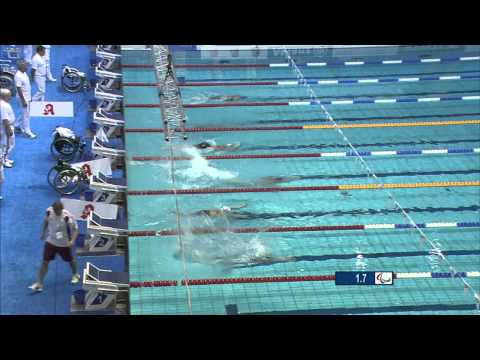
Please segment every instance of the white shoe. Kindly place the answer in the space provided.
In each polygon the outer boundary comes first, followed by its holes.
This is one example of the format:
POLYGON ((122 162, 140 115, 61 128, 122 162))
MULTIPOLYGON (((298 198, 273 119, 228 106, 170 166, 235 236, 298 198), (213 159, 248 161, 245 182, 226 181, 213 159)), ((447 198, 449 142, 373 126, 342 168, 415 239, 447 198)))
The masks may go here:
POLYGON ((5 161, 3 163, 4 167, 8 168, 12 168, 14 163, 12 160, 4 160, 5 161))
POLYGON ((27 133, 25 133, 26 136, 31 139, 35 139, 37 136, 37 135, 31 132, 27 133))
POLYGON ((37 283, 35 283, 28 287, 31 289, 35 292, 39 292, 43 291, 43 285, 36 282, 37 283))
POLYGON ((58 81, 54 78, 49 78, 51 79, 47 79, 52 82, 55 82, 58 81))
POLYGON ((77 272, 77 274, 73 275, 71 281, 72 284, 77 284, 80 280, 80 276, 77 272))

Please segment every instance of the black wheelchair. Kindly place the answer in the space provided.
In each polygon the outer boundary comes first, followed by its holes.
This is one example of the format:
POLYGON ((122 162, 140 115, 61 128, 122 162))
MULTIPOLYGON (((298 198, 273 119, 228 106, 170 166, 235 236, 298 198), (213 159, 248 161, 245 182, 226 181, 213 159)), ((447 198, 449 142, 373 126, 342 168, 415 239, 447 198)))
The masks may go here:
POLYGON ((87 183, 89 180, 89 176, 91 171, 88 165, 84 165, 81 169, 74 168, 68 163, 62 160, 58 160, 56 165, 50 170, 47 176, 47 180, 50 186, 51 186, 58 192, 63 195, 70 195, 78 191, 82 183, 87 183))
POLYGON ((61 80, 61 84, 63 89, 68 92, 73 93, 78 92, 82 90, 86 91, 90 90, 91 86, 86 74, 73 67, 67 65, 63 65, 61 80))
POLYGON ((14 82, 14 78, 16 70, 14 66, 10 64, 10 61, 6 60, 1 60, 0 58, 0 88, 4 88, 9 89, 13 97, 14 96, 16 95, 16 87, 14 82))
POLYGON ((74 136, 74 138, 62 136, 55 130, 53 142, 50 147, 50 150, 55 159, 60 160, 69 161, 75 158, 78 153, 80 156, 84 153, 86 145, 85 141, 78 136, 74 136))

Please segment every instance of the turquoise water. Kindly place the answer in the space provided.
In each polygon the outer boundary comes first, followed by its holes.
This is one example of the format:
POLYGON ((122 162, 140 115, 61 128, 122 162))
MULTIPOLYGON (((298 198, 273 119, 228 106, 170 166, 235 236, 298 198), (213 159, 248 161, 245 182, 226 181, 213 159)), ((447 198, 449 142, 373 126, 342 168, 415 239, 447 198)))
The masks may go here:
MULTIPOLYGON (((176 236, 129 238, 130 281, 181 280, 187 275, 190 279, 202 278, 332 274, 336 271, 375 270, 402 272, 447 271, 448 267, 428 257, 429 246, 420 244, 418 232, 409 230, 383 230, 241 234, 185 235, 187 261, 184 268, 178 255, 179 244, 176 236), (246 262, 235 267, 212 263, 211 258, 251 259, 254 255, 295 256, 295 260, 267 265, 246 262)), ((472 295, 466 295, 459 279, 398 280, 393 287, 335 287, 334 282, 308 282, 190 286, 192 314, 225 314, 225 305, 236 303, 239 313, 260 313, 316 310, 320 313, 355 313, 358 308, 364 313, 431 314, 479 314, 475 310, 461 306, 473 304, 472 295), (411 310, 408 306, 417 306, 419 311, 411 310)), ((181 226, 228 227, 304 226, 395 223, 406 223, 383 190, 359 190, 344 192, 336 191, 178 195, 181 226), (191 215, 197 210, 242 205, 248 219, 211 218, 191 215)), ((258 186, 266 176, 296 176, 295 180, 277 186, 304 186, 372 183, 358 161, 350 158, 307 158, 211 160, 206 164, 200 160, 175 162, 177 188, 233 187, 258 186)), ((338 152, 350 150, 334 129, 311 130, 190 133, 188 142, 176 141, 173 148, 176 156, 189 156, 188 146, 208 139, 221 144, 240 142, 240 148, 233 154, 256 154, 338 152)), ((480 125, 344 129, 344 133, 360 151, 383 150, 469 148, 480 147, 480 125)), ((367 162, 384 183, 405 183, 480 180, 480 157, 476 154, 459 155, 387 156, 366 158, 367 162)), ((327 109, 339 124, 436 121, 480 119, 480 101, 420 103, 326 105, 327 109)), ((325 116, 318 106, 266 106, 187 109, 187 127, 227 127, 305 125, 326 124, 325 116)), ((392 189, 397 199, 416 222, 479 221, 479 187, 392 189)), ((320 99, 423 97, 478 95, 480 91, 479 79, 404 83, 319 85, 313 87, 320 99)), ((156 190, 172 188, 170 162, 131 161, 132 156, 169 156, 169 148, 161 133, 126 133, 128 184, 129 190, 156 190)), ((436 64, 370 65, 349 67, 301 68, 311 79, 386 77, 423 74, 446 75, 480 74, 479 61, 436 64)), ((309 98, 305 88, 298 86, 196 86, 181 88, 184 103, 219 103, 208 98, 213 95, 241 95, 246 102, 296 101, 309 98)), ((175 229, 177 216, 175 200, 173 196, 128 196, 129 230, 175 229)), ((424 229, 428 236, 436 241, 459 271, 479 271, 480 233, 475 229, 424 229)), ((178 287, 131 289, 131 314, 189 314, 186 287, 178 287)), ((260 81, 264 79, 296 79, 292 69, 179 69, 175 72, 187 81, 260 81)), ((402 50, 377 59, 414 58, 428 54, 432 57, 478 56, 478 49, 419 49, 402 50)), ((160 109, 125 108, 126 128, 162 127, 160 109)), ((157 104, 158 100, 154 87, 125 87, 125 104, 157 104)), ((338 57, 316 51, 295 55, 296 62, 362 59, 362 50, 338 57)), ((154 82, 153 70, 148 69, 124 69, 124 82, 154 82)), ((241 52, 235 63, 253 63, 286 62, 277 52, 259 60, 241 52)), ((194 52, 175 52, 175 63, 209 63, 194 52)), ((123 63, 149 63, 148 56, 141 52, 127 52, 123 63)), ((470 282, 479 291, 480 280, 473 277, 470 282)), ((370 53, 365 59, 376 58, 370 53)))

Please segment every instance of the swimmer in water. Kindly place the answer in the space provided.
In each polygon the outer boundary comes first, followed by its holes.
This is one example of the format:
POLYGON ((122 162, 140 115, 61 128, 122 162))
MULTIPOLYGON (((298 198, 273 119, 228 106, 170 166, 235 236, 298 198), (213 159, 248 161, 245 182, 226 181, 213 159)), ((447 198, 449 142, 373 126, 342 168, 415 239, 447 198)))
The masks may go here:
POLYGON ((209 95, 209 100, 220 100, 226 102, 231 102, 235 101, 244 100, 248 98, 246 96, 236 95, 211 95, 210 97, 209 95))
MULTIPOLYGON (((219 264, 228 267, 234 267, 238 266, 240 267, 252 265, 269 265, 277 263, 296 261, 296 256, 280 256, 266 255, 252 256, 248 258, 242 257, 227 256, 223 257, 217 256, 212 257, 206 256, 199 256, 195 251, 188 255, 188 258, 191 262, 213 264, 219 264)), ((174 257, 178 259, 181 257, 181 252, 176 250, 174 257)))
POLYGON ((194 148, 205 150, 203 149, 214 150, 235 150, 239 148, 240 144, 241 143, 228 144, 222 145, 218 145, 213 141, 204 141, 200 143, 193 146, 196 147, 194 148))
POLYGON ((267 186, 300 180, 303 178, 300 176, 265 176, 258 179, 253 180, 249 181, 241 181, 233 179, 226 179, 224 182, 235 186, 248 187, 260 187, 267 186))
POLYGON ((239 205, 233 206, 223 206, 218 209, 208 209, 196 211, 191 215, 195 216, 204 215, 211 217, 220 217, 241 218, 248 218, 242 216, 246 214, 237 210, 245 207, 249 205, 245 203, 239 205))
POLYGON ((258 180, 261 185, 265 185, 281 183, 289 182, 299 180, 302 178, 299 176, 264 176, 266 177, 262 177, 258 180))

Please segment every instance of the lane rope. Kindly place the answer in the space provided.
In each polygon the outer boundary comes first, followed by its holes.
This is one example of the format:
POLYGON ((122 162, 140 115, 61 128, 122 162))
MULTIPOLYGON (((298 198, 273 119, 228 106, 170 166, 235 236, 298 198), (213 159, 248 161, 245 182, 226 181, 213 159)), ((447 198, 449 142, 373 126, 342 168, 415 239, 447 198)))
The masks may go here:
MULTIPOLYGON (((433 126, 448 126, 471 125, 476 125, 480 124, 480 120, 448 120, 446 121, 435 121, 413 122, 380 123, 376 124, 367 123, 361 124, 347 124, 327 125, 303 125, 281 126, 267 126, 245 127, 231 127, 185 128, 184 132, 226 132, 249 131, 276 131, 299 130, 337 129, 350 128, 374 128, 397 127, 415 127, 422 126, 426 127, 433 126)), ((128 128, 123 131, 129 133, 147 133, 164 132, 163 128, 128 128)))
POLYGON ((453 187, 480 186, 480 181, 446 181, 442 182, 393 183, 361 184, 332 185, 314 186, 304 186, 260 187, 219 188, 170 189, 156 190, 130 190, 126 193, 130 196, 172 195, 185 195, 204 194, 227 193, 252 193, 275 192, 319 191, 370 190, 393 189, 418 188, 453 187))
MULTIPOLYGON (((389 99, 379 98, 362 100, 358 99, 334 100, 322 101, 320 104, 320 100, 308 101, 295 101, 273 102, 242 102, 220 103, 185 104, 184 103, 184 108, 212 108, 235 107, 255 107, 278 106, 317 106, 322 104, 325 105, 342 105, 365 104, 383 104, 427 102, 460 101, 467 101, 480 100, 480 95, 469 95, 467 96, 455 96, 433 97, 416 97, 394 98, 387 98, 389 99)), ((160 106, 157 104, 126 104, 125 108, 155 108, 160 106)))
MULTIPOLYGON (((191 286, 212 285, 239 284, 254 283, 296 282, 302 282, 335 281, 335 274, 329 275, 317 275, 295 276, 282 276, 260 277, 217 278, 183 280, 179 283, 178 281, 174 280, 146 281, 142 282, 134 281, 129 283, 130 288, 157 287, 180 286, 193 285, 191 286)), ((458 272, 454 275, 449 272, 406 272, 394 273, 394 279, 442 279, 455 277, 458 278, 476 278, 480 277, 480 271, 468 271, 466 272, 458 272)))
MULTIPOLYGON (((373 230, 386 229, 394 230, 401 229, 440 228, 475 228, 480 227, 480 222, 468 222, 462 221, 458 222, 452 221, 450 222, 418 223, 376 224, 333 225, 298 226, 260 227, 223 228, 193 228, 189 231, 193 234, 201 234, 232 233, 251 233, 270 232, 274 233, 295 232, 310 232, 333 231, 373 230)), ((165 230, 144 230, 130 231, 127 236, 131 237, 167 236, 178 235, 178 230, 169 229, 165 230)), ((435 248, 431 251, 437 251, 435 248)), ((183 230, 179 231, 184 234, 183 230)))
MULTIPOLYGON (((373 65, 388 65, 437 63, 477 61, 480 61, 480 56, 462 56, 464 57, 441 58, 406 59, 390 60, 359 61, 327 62, 309 62, 296 65, 298 67, 315 67, 338 66, 350 66, 373 65)), ((190 68, 194 69, 199 68, 274 68, 288 68, 292 65, 288 62, 286 63, 249 64, 233 64, 229 63, 213 64, 177 64, 175 68, 190 68)), ((152 68, 152 64, 122 64, 122 68, 152 68)))
MULTIPOLYGON (((448 265, 450 272, 454 275, 458 272, 442 252, 440 248, 418 227, 412 218, 401 205, 393 194, 385 188, 383 183, 369 166, 340 128, 332 116, 318 98, 310 85, 305 78, 303 73, 297 66, 295 61, 291 56, 287 48, 283 46, 284 52, 287 58, 298 78, 306 88, 310 96, 311 100, 319 104, 322 110, 330 122, 335 126, 336 130, 356 155, 362 165, 367 172, 367 174, 373 178, 373 180, 380 184, 394 204, 399 209, 403 215, 418 232, 420 235, 420 243, 422 244, 426 241, 444 262, 448 265)), ((463 278, 460 278, 463 284, 464 288, 471 291, 477 305, 477 308, 480 312, 480 296, 470 283, 463 278)))
MULTIPOLYGON (((263 159, 286 158, 326 158, 349 157, 356 156, 356 154, 352 152, 321 152, 319 153, 287 153, 265 154, 246 154, 224 155, 207 155, 202 157, 208 160, 223 160, 246 159, 263 159)), ((448 149, 413 149, 377 151, 359 151, 360 155, 365 157, 372 156, 398 156, 421 155, 427 155, 470 154, 480 154, 480 148, 450 148, 448 149)), ((137 161, 169 161, 173 158, 166 156, 133 156, 130 160, 137 161)), ((184 157, 174 157, 173 160, 181 161, 182 160, 192 160, 192 157, 182 156, 184 157)))
MULTIPOLYGON (((426 76, 404 77, 365 78, 355 79, 349 79, 333 80, 329 79, 307 80, 310 85, 333 85, 356 84, 394 83, 407 82, 435 81, 458 80, 463 80, 480 79, 480 75, 463 75, 453 74, 455 75, 443 76, 426 76)), ((302 85, 299 81, 291 80, 259 81, 246 81, 239 82, 237 81, 221 82, 212 81, 206 82, 179 82, 178 87, 201 87, 224 86, 295 86, 302 85)), ((129 82, 121 84, 124 86, 129 87, 154 87, 156 83, 140 82, 129 82)))

